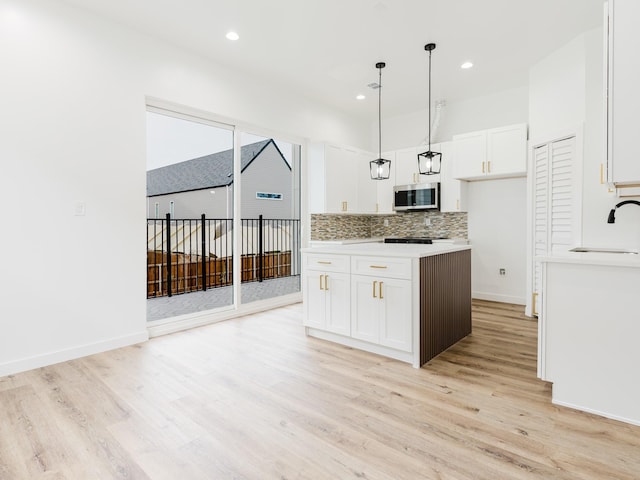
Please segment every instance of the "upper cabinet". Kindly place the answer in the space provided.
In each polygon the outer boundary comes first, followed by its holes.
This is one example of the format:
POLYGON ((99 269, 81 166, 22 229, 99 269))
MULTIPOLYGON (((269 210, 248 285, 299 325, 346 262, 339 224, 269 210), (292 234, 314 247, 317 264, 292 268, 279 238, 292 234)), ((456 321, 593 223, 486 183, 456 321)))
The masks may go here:
POLYGON ((308 159, 308 204, 310 213, 376 213, 377 181, 370 179, 369 161, 374 159, 374 155, 364 151, 349 147, 343 147, 324 143, 310 144, 308 159))
POLYGON ((637 117, 640 110, 640 92, 637 79, 640 75, 640 57, 637 51, 640 40, 640 32, 637 25, 640 14, 640 2, 636 0, 609 0, 605 13, 606 24, 605 28, 607 44, 605 50, 607 54, 606 58, 607 72, 605 84, 605 97, 607 101, 607 181, 620 188, 640 186, 640 142, 637 141, 638 125, 637 117))
MULTIPOLYGON (((406 185, 424 183, 440 182, 440 175, 420 175, 418 169, 418 162, 417 155, 427 150, 428 146, 421 146, 419 147, 412 147, 399 150, 395 152, 396 156, 396 181, 395 185, 406 185)), ((437 152, 441 152, 441 144, 431 144, 431 150, 437 152)))
POLYGON ((454 161, 453 178, 464 180, 477 180, 493 178, 500 178, 526 176, 527 166, 527 127, 525 123, 474 132, 453 136, 453 153, 454 161))

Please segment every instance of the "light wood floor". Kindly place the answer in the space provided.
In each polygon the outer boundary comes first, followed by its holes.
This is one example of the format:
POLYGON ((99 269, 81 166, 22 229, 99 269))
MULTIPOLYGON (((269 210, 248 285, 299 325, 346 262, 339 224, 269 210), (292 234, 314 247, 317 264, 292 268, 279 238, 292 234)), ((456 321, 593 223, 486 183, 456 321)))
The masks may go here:
POLYGON ((536 379, 536 325, 518 306, 474 301, 473 334, 421 368, 303 336, 300 304, 155 339, 143 344, 0 379, 0 480, 43 479, 359 479, 640 479, 640 428, 550 404, 550 385, 536 379))

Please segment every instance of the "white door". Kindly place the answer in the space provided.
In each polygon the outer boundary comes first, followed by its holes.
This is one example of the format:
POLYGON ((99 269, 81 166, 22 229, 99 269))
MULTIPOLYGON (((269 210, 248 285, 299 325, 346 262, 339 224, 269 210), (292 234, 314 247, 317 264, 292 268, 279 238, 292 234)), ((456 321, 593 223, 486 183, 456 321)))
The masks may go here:
POLYGON ((540 299, 542 272, 540 262, 535 260, 535 256, 543 256, 550 253, 563 252, 580 243, 581 228, 580 217, 581 208, 580 173, 578 168, 576 136, 570 136, 533 147, 532 171, 533 181, 533 222, 532 313, 537 314, 540 310, 540 299))
POLYGON ((380 344, 392 348, 408 352, 412 352, 411 329, 412 320, 411 309, 411 281, 386 278, 382 278, 378 285, 378 294, 380 302, 380 344))
POLYGON ((379 316, 380 302, 378 298, 378 281, 373 277, 366 276, 352 275, 351 280, 351 333, 352 337, 362 340, 374 343, 379 343, 380 334, 379 329, 379 316))
POLYGON ((324 292, 326 296, 325 312, 325 330, 335 333, 350 336, 350 307, 349 303, 350 297, 350 278, 349 274, 343 273, 326 273, 324 279, 323 284, 324 292))

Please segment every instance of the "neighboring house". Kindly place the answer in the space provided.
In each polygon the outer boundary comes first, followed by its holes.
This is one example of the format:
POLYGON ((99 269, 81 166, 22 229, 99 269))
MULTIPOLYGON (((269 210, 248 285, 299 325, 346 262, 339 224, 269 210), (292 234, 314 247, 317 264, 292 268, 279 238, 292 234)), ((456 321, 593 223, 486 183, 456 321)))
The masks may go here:
MULTIPOLYGON (((147 197, 149 218, 164 218, 168 212, 173 218, 199 218, 204 213, 207 218, 233 218, 233 150, 227 150, 152 170, 147 172, 147 197)), ((242 218, 257 218, 261 214, 266 218, 291 218, 294 212, 293 191, 293 177, 291 168, 273 140, 269 139, 241 147, 241 167, 242 179, 241 194, 242 218)))

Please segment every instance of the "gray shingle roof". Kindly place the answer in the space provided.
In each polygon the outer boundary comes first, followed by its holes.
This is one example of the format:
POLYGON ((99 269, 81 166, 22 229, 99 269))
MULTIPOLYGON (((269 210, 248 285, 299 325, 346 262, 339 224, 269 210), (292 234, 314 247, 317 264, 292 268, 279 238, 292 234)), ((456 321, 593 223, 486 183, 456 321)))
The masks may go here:
MULTIPOLYGON (((225 186, 233 184, 233 150, 231 149, 151 170, 147 172, 147 196, 153 196, 225 186)), ((247 167, 273 140, 269 139, 241 147, 241 171, 244 171, 247 167)))

